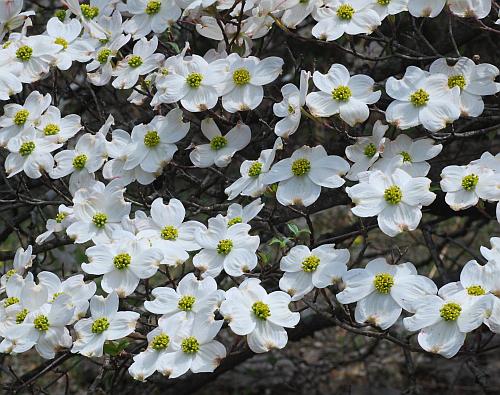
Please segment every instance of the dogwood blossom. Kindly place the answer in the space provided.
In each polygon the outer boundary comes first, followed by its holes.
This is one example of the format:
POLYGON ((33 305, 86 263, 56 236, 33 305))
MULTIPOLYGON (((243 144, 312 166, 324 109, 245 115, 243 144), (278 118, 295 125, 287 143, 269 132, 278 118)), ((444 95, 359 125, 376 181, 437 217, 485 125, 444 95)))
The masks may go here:
POLYGON ((349 171, 349 164, 341 157, 334 155, 328 155, 322 146, 310 147, 305 146, 295 151, 290 158, 284 159, 275 164, 268 173, 264 175, 263 180, 265 184, 279 183, 276 193, 276 197, 279 202, 284 205, 298 205, 309 206, 315 202, 319 197, 321 192, 321 187, 332 188, 338 188, 346 182, 340 177, 349 171))
POLYGON ((125 32, 133 34, 134 41, 147 35, 152 31, 157 34, 162 33, 169 27, 173 25, 181 15, 181 10, 175 1, 171 0, 161 0, 157 1, 141 0, 132 0, 127 2, 126 11, 132 14, 132 18, 128 19, 124 25, 125 32))
POLYGON ((253 278, 248 278, 237 287, 233 287, 226 292, 226 299, 221 303, 220 312, 233 332, 241 336, 247 336, 247 341, 251 350, 257 353, 261 353, 285 347, 289 336, 284 328, 292 328, 299 322, 300 313, 290 311, 289 306, 292 297, 283 291, 275 291, 269 294, 260 284, 260 280, 253 278))
POLYGON ((228 221, 228 226, 238 223, 247 223, 257 216, 264 207, 265 205, 260 198, 253 201, 249 204, 245 206, 236 203, 232 203, 228 208, 226 217, 228 221))
POLYGON ((408 1, 408 10, 411 15, 415 17, 428 17, 433 18, 440 14, 446 4, 447 0, 416 0, 412 1, 408 1))
POLYGON ((351 77, 349 72, 346 67, 340 64, 333 64, 330 68, 327 74, 323 74, 318 71, 314 72, 313 79, 315 86, 320 89, 320 92, 312 92, 307 95, 306 102, 309 109, 313 115, 321 117, 327 117, 338 114, 342 120, 351 126, 363 122, 368 118, 369 114, 368 104, 374 104, 380 99, 381 93, 380 91, 373 92, 374 85, 374 81, 371 77, 364 75, 356 75, 351 77))
POLYGON ((488 16, 491 10, 491 1, 487 0, 448 0, 447 4, 451 12, 456 15, 460 17, 467 18, 471 18, 482 19, 488 16))

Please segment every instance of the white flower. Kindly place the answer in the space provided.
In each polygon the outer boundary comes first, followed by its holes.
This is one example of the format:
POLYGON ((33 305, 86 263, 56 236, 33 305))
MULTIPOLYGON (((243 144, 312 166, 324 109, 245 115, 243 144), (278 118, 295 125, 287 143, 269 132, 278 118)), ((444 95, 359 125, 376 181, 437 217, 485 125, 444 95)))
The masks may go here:
POLYGON ((79 320, 74 326, 77 335, 77 339, 74 343, 71 352, 81 354, 90 357, 99 357, 103 355, 103 347, 105 342, 109 340, 117 340, 127 336, 135 330, 136 322, 139 318, 140 314, 130 311, 118 311, 119 305, 119 299, 117 294, 113 292, 105 298, 101 296, 93 296, 90 302, 91 317, 79 320))
POLYGON ((64 230, 72 223, 74 219, 73 215, 73 209, 64 205, 60 205, 58 208, 58 214, 53 218, 48 219, 46 225, 46 231, 37 236, 35 241, 37 244, 41 244, 52 237, 53 233, 60 232, 64 230))
POLYGON ((347 147, 345 151, 346 156, 350 161, 354 162, 346 176, 346 178, 353 181, 357 181, 359 173, 366 171, 373 165, 384 151, 387 139, 383 136, 389 127, 380 121, 376 121, 373 127, 372 136, 364 136, 356 138, 356 143, 347 147))
POLYGON ((90 40, 79 38, 82 27, 80 23, 77 19, 72 19, 67 23, 61 22, 58 17, 52 17, 47 23, 47 33, 54 41, 54 43, 60 46, 60 51, 54 55, 55 61, 55 65, 61 70, 67 70, 71 67, 73 60, 81 63, 86 62, 91 59, 91 55, 95 49, 90 40))
POLYGON ((370 6, 379 16, 381 20, 385 19, 389 15, 394 15, 408 10, 408 6, 409 0, 371 0, 370 6))
POLYGON ((131 203, 125 202, 123 195, 124 189, 121 183, 113 181, 105 186, 102 182, 96 182, 90 186, 78 190, 73 198, 74 208, 74 222, 68 227, 66 231, 69 237, 75 239, 75 243, 83 243, 92 239, 96 243, 100 243, 109 241, 113 231, 120 228, 120 223, 123 217, 129 215, 131 208, 131 203))
POLYGON ((155 178, 154 172, 145 172, 140 165, 126 171, 124 168, 132 144, 133 144, 131 136, 129 133, 121 129, 115 129, 112 133, 112 141, 106 141, 106 150, 110 158, 114 158, 106 162, 102 170, 103 177, 107 179, 119 179, 124 186, 136 181, 143 185, 151 184, 155 178))
POLYGON ((125 22, 124 27, 125 31, 132 34, 134 40, 141 38, 149 34, 151 31, 157 34, 163 33, 168 28, 172 26, 181 17, 181 10, 174 0, 158 0, 154 1, 148 0, 128 0, 125 10, 133 16, 125 22))
POLYGON ((480 326, 485 318, 486 310, 489 304, 488 298, 482 298, 476 302, 472 302, 470 298, 466 297, 462 294, 448 295, 443 295, 442 287, 437 295, 433 295, 423 296, 415 308, 416 312, 414 316, 403 319, 404 326, 411 331, 421 331, 418 335, 418 341, 421 347, 426 351, 439 354, 447 358, 453 357, 459 350, 463 344, 467 333, 472 331, 480 326))
POLYGON ((300 86, 299 90, 294 84, 287 84, 281 88, 281 92, 283 97, 282 101, 273 105, 273 111, 276 116, 283 118, 283 119, 276 123, 274 131, 276 135, 286 138, 295 133, 299 126, 301 117, 301 110, 305 103, 308 89, 308 81, 310 77, 310 72, 306 72, 303 70, 301 71, 300 86))
MULTIPOLYGON (((22 83, 18 77, 22 68, 22 65, 16 62, 12 62, 11 58, 8 54, 8 50, 0 50, 0 100, 8 100, 13 94, 18 93, 22 91, 22 83)), ((1 23, 0 26, 1 29, 1 23)))
POLYGON ((194 322, 185 322, 177 328, 171 339, 172 343, 172 352, 165 353, 157 363, 157 370, 164 375, 170 378, 175 378, 180 376, 190 370, 194 373, 209 372, 213 372, 226 356, 226 350, 223 344, 213 339, 219 332, 223 324, 223 320, 219 320, 215 321, 209 318, 201 316, 195 318, 194 322))
POLYGON ((88 274, 103 275, 101 286, 104 291, 108 293, 115 292, 121 297, 129 296, 138 286, 140 279, 144 279, 152 277, 157 271, 163 256, 162 252, 156 248, 151 248, 147 242, 143 240, 138 240, 135 235, 129 232, 121 230, 117 230, 112 234, 113 239, 110 243, 102 244, 90 247, 86 250, 86 254, 89 259, 89 263, 82 263, 82 270, 88 274))
POLYGON ((176 319, 162 320, 157 327, 147 334, 148 345, 147 349, 132 357, 134 361, 128 370, 129 373, 134 379, 143 381, 161 368, 161 361, 167 353, 171 353, 175 351, 172 340, 180 325, 185 324, 180 317, 176 319))
POLYGON ((324 244, 310 251, 308 247, 303 245, 294 246, 287 255, 282 258, 280 262, 280 270, 285 272, 279 282, 279 288, 292 296, 292 301, 301 300, 304 296, 315 288, 324 288, 341 280, 343 276, 347 271, 347 263, 350 257, 348 249, 335 249, 333 244, 324 244))
POLYGON ((42 174, 41 170, 50 173, 54 165, 54 161, 51 152, 61 147, 63 144, 57 144, 39 135, 33 127, 29 127, 21 131, 18 136, 9 140, 7 147, 10 152, 5 161, 5 168, 9 178, 23 171, 29 177, 35 179, 40 178, 42 174))
POLYGON ((313 115, 321 117, 328 117, 338 113, 341 119, 351 126, 365 121, 369 116, 369 110, 367 105, 376 103, 379 99, 381 95, 380 91, 373 92, 374 81, 371 77, 364 75, 356 75, 351 77, 346 67, 340 64, 333 64, 330 68, 327 74, 323 74, 318 71, 314 72, 313 79, 315 86, 320 89, 320 92, 314 92, 307 95, 306 102, 309 109, 313 115))
POLYGON ((78 17, 86 31, 88 32, 91 37, 99 39, 106 39, 106 32, 99 22, 105 17, 109 16, 113 11, 118 0, 92 0, 87 4, 80 4, 78 0, 63 0, 64 3, 73 14, 78 17))
POLYGON ((32 255, 32 247, 30 244, 25 250, 20 246, 16 251, 13 262, 13 268, 7 271, 0 279, 0 294, 4 290, 9 279, 13 276, 22 276, 28 268, 32 266, 33 259, 35 258, 35 255, 32 255))
MULTIPOLYGON (((424 177, 413 177, 401 169, 397 168, 392 170, 388 169, 385 173, 379 170, 369 171, 362 176, 359 183, 351 187, 346 187, 346 192, 356 206, 351 209, 353 213, 360 217, 368 217, 377 216, 378 225, 383 232, 392 237, 404 231, 411 231, 416 229, 422 217, 421 206, 429 206, 434 200, 436 195, 429 191, 431 180, 424 177)), ((395 158, 397 163, 401 162, 402 158, 395 158)))
POLYGON ((483 19, 488 16, 491 10, 491 6, 492 2, 489 0, 448 0, 447 4, 451 12, 460 17, 467 18, 483 19))
POLYGON ((41 306, 39 310, 28 313, 22 323, 17 328, 16 340, 23 345, 25 352, 34 345, 36 350, 43 358, 50 359, 54 358, 56 352, 61 348, 67 348, 71 347, 72 339, 66 326, 71 322, 73 316, 74 308, 71 304, 71 298, 66 295, 61 295, 52 303, 47 303, 41 306))
POLYGON ((391 166, 392 159, 399 156, 403 159, 399 167, 413 177, 422 177, 428 175, 431 165, 426 161, 438 156, 442 149, 442 144, 434 144, 434 140, 428 138, 413 140, 406 134, 399 134, 395 140, 386 142, 385 147, 382 154, 382 158, 375 163, 371 168, 385 172, 386 167, 391 166))
POLYGON ((139 239, 144 238, 148 238, 152 246, 161 250, 164 256, 162 263, 166 264, 170 266, 175 266, 186 261, 190 256, 185 252, 201 249, 195 239, 195 234, 198 230, 205 231, 206 227, 202 224, 196 221, 184 221, 186 214, 184 206, 179 200, 172 198, 166 206, 161 198, 156 198, 151 205, 151 218, 141 221, 139 226, 140 231, 137 235, 139 239))
POLYGON ((404 76, 400 81, 391 76, 386 83, 386 91, 388 95, 396 100, 390 103, 386 111, 386 118, 388 122, 404 130, 421 124, 433 133, 445 127, 449 124, 460 117, 460 88, 456 86, 450 89, 448 85, 448 76, 441 74, 432 75, 414 66, 408 66, 404 76))
POLYGON ((32 127, 38 124, 43 113, 49 106, 52 99, 51 94, 42 95, 37 91, 33 91, 28 96, 22 106, 18 104, 12 103, 7 104, 3 107, 4 111, 4 115, 0 117, 0 146, 5 146, 12 138, 17 138, 21 131, 32 127))
POLYGON ((228 221, 228 226, 231 226, 237 223, 247 223, 257 216, 264 206, 264 203, 262 203, 260 198, 253 201, 249 204, 244 207, 242 205, 235 203, 231 204, 228 208, 226 217, 228 221))
POLYGON ((157 100, 162 103, 173 103, 180 101, 182 106, 187 110, 191 112, 198 112, 213 108, 217 103, 219 95, 220 85, 226 77, 227 71, 227 60, 217 60, 210 63, 200 56, 196 55, 192 55, 183 59, 174 59, 177 61, 172 61, 172 70, 167 74, 156 84, 158 88, 162 93, 157 100))
POLYGON ((183 122, 183 115, 182 110, 177 108, 172 110, 165 116, 155 116, 148 125, 143 124, 137 125, 133 128, 131 136, 132 144, 128 146, 129 152, 124 167, 125 170, 131 170, 139 166, 146 172, 151 173, 155 173, 160 172, 162 168, 172 160, 174 154, 177 150, 175 143, 185 137, 189 130, 190 126, 190 122, 183 122))
POLYGON ((76 135, 83 127, 81 124, 81 117, 75 114, 71 114, 61 118, 61 111, 56 107, 50 105, 47 109, 35 124, 36 128, 41 131, 44 135, 58 143, 63 143, 76 135))
POLYGON ((315 202, 319 197, 321 192, 321 187, 332 188, 338 188, 346 182, 340 177, 349 171, 349 164, 341 157, 334 155, 328 155, 322 145, 313 147, 304 146, 294 152, 290 158, 284 159, 275 164, 268 173, 265 174, 263 180, 265 184, 279 183, 277 188, 276 197, 279 202, 284 205, 298 205, 309 206, 315 202))
POLYGON ((208 230, 197 230, 195 233, 195 239, 201 247, 201 251, 194 256, 193 261, 194 266, 202 271, 202 277, 210 276, 215 278, 224 269, 227 274, 237 277, 254 269, 257 264, 257 260, 256 251, 259 246, 260 242, 259 236, 250 236, 248 233, 251 228, 249 224, 237 223, 228 227, 228 220, 219 214, 214 218, 208 220, 208 230))
POLYGON ((231 200, 237 197, 238 195, 256 197, 262 195, 268 186, 264 181, 265 174, 268 172, 275 158, 276 150, 281 150, 283 147, 282 139, 278 137, 275 141, 272 149, 263 150, 257 160, 247 160, 243 161, 240 167, 240 171, 241 177, 225 189, 225 193, 228 195, 228 199, 231 200))
POLYGON ((371 7, 371 0, 324 0, 324 6, 317 9, 314 18, 319 22, 312 28, 312 33, 314 37, 324 40, 329 41, 337 40, 345 33, 349 35, 366 34, 370 34, 381 24, 381 20, 378 14, 371 7))
POLYGON ((66 295, 70 298, 66 302, 70 307, 74 307, 74 313, 70 323, 72 323, 78 319, 86 315, 89 305, 88 300, 95 294, 96 288, 96 284, 92 281, 85 283, 82 274, 75 275, 61 281, 58 276, 51 272, 45 271, 39 273, 37 277, 40 284, 47 287, 48 293, 48 301, 53 302, 62 295, 66 295))
POLYGON ((433 18, 440 14, 446 4, 447 0, 413 0, 408 2, 408 9, 411 15, 415 17, 429 17, 433 18))
POLYGON ((488 199, 498 194, 498 185, 500 181, 500 174, 494 172, 491 169, 478 165, 471 164, 466 166, 459 166, 453 165, 445 167, 442 171, 440 184, 443 192, 446 192, 445 201, 454 211, 463 210, 476 205, 480 199, 488 199))
POLYGON ((424 296, 436 294, 437 286, 429 278, 417 274, 417 270, 412 263, 408 262, 397 265, 389 265, 384 258, 378 258, 369 262, 364 269, 350 269, 343 277, 346 288, 336 296, 339 303, 346 304, 357 302, 355 316, 356 322, 375 325, 385 330, 394 324, 400 316, 403 309, 414 313, 417 304, 424 296))
POLYGON ((319 0, 302 1, 298 1, 287 2, 295 5, 287 7, 284 12, 280 19, 282 23, 286 26, 290 28, 294 28, 308 17, 311 13, 315 12, 322 2, 319 0))
POLYGON ((201 123, 201 130, 203 134, 210 142, 209 144, 196 145, 189 155, 192 162, 196 167, 205 168, 215 164, 218 167, 225 167, 230 163, 233 156, 236 152, 247 146, 251 139, 251 131, 248 126, 240 122, 227 133, 226 135, 222 136, 221 132, 215 122, 212 118, 205 118, 201 123))
POLYGON ((125 58, 118 63, 112 72, 112 75, 116 77, 112 84, 116 89, 128 89, 133 87, 137 82, 139 76, 147 74, 158 68, 163 60, 164 59, 164 55, 157 53, 155 54, 158 44, 158 39, 156 35, 148 41, 145 37, 141 39, 134 45, 132 54, 127 55, 125 58))
POLYGON ((262 86, 270 83, 276 79, 281 72, 284 63, 282 59, 278 57, 269 57, 261 60, 252 56, 245 58, 241 58, 237 53, 232 53, 226 58, 230 63, 227 76, 222 91, 222 105, 226 111, 233 113, 239 111, 246 111, 255 109, 261 102, 263 98, 263 90, 262 86))
MULTIPOLYGON (((488 247, 481 246, 480 249, 481 253, 485 259, 489 262, 494 261, 500 264, 500 237, 492 237, 491 236, 490 241, 492 248, 490 249, 486 248, 488 247)), ((499 289, 500 291, 500 286, 499 289)))
POLYGON ((41 35, 30 36, 28 37, 17 33, 8 38, 13 41, 6 49, 5 53, 21 66, 21 69, 18 76, 21 82, 26 83, 30 83, 40 80, 44 74, 49 73, 49 66, 53 56, 57 54, 61 49, 60 45, 54 43, 52 37, 41 35))
POLYGON ((208 316, 213 314, 214 310, 218 307, 224 298, 224 291, 218 290, 216 281, 211 277, 207 277, 199 281, 193 273, 189 273, 180 280, 176 289, 165 287, 157 287, 152 290, 152 295, 155 299, 151 301, 145 301, 144 304, 145 309, 155 314, 163 314, 159 321, 170 321, 174 318, 179 317, 183 320, 189 320, 200 314, 208 316))
POLYGON ((15 29, 23 25, 24 21, 30 16, 35 15, 35 11, 29 10, 21 13, 23 6, 23 0, 11 0, 8 2, 2 2, 0 5, 0 40, 2 40, 7 32, 15 29))
POLYGON ((114 12, 111 18, 105 18, 100 22, 105 30, 105 43, 97 48, 94 54, 94 60, 86 65, 87 77, 92 84, 99 86, 105 85, 111 80, 113 68, 112 59, 116 56, 118 52, 130 39, 130 34, 126 35, 122 34, 123 30, 122 25, 122 18, 120 12, 114 12))
POLYGON ((104 136, 100 133, 94 134, 87 133, 79 137, 74 149, 60 151, 53 157, 57 163, 56 167, 50 173, 51 178, 58 179, 71 174, 69 182, 70 192, 75 193, 79 188, 79 186, 86 183, 85 179, 89 178, 91 173, 94 173, 102 167, 107 156, 105 140, 104 136))
POLYGON ((293 328, 300 321, 300 313, 290 311, 289 306, 292 297, 285 292, 277 291, 267 294, 266 290, 260 285, 260 280, 253 278, 248 278, 237 287, 233 287, 226 292, 226 300, 221 304, 220 311, 234 333, 241 336, 247 336, 248 344, 251 350, 257 353, 261 353, 276 349, 283 349, 289 339, 285 328, 293 328))
POLYGON ((470 59, 461 56, 455 63, 448 64, 445 58, 438 59, 431 64, 430 71, 433 74, 443 74, 447 76, 448 80, 447 86, 451 89, 456 86, 460 88, 460 108, 463 116, 477 117, 484 111, 484 103, 481 96, 496 94, 500 89, 500 83, 495 82, 495 78, 499 75, 499 71, 497 67, 486 63, 477 65, 470 59))

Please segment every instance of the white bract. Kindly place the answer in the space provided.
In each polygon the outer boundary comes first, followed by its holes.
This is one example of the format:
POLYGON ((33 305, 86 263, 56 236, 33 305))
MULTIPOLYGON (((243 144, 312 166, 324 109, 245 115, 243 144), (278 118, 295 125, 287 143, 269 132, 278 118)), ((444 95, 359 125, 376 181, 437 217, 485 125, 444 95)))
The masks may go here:
POLYGON ((335 249, 333 244, 326 244, 315 248, 311 251, 307 246, 302 245, 294 246, 287 255, 282 258, 280 262, 280 270, 285 272, 279 282, 280 289, 291 295, 293 301, 299 300, 315 288, 324 288, 340 281, 347 271, 347 263, 350 257, 348 249, 335 249))
POLYGON ((276 291, 269 294, 260 284, 260 280, 253 278, 248 278, 237 287, 233 287, 226 292, 226 300, 221 304, 220 311, 234 333, 241 336, 247 336, 247 341, 251 350, 257 353, 261 353, 276 349, 285 348, 289 336, 284 328, 293 328, 299 322, 300 313, 290 311, 289 306, 292 297, 283 291, 276 291))
POLYGON ((328 155, 322 146, 310 147, 305 146, 295 151, 290 158, 284 159, 275 164, 268 173, 264 175, 263 180, 265 184, 270 184, 278 182, 278 187, 276 193, 276 197, 279 202, 284 205, 298 205, 309 206, 315 202, 319 197, 321 192, 321 187, 332 188, 340 188, 345 182, 341 177, 349 171, 349 164, 341 157, 334 155, 328 155))
POLYGON ((417 270, 412 263, 408 262, 396 265, 389 265, 384 258, 378 258, 368 262, 365 269, 351 269, 342 277, 346 288, 336 296, 339 303, 346 304, 356 302, 355 318, 358 323, 366 323, 386 329, 392 326, 400 316, 403 309, 410 312, 414 312, 418 303, 424 296, 436 294, 437 288, 433 281, 426 277, 417 274, 417 270))
POLYGON ((154 1, 148 0, 128 0, 126 7, 126 11, 132 14, 132 18, 128 19, 124 25, 125 31, 133 35, 134 40, 148 35, 151 31, 157 34, 162 33, 168 28, 174 24, 181 15, 181 10, 174 0, 158 0, 154 1))
POLYGON ((346 67, 340 64, 333 64, 330 68, 327 74, 323 74, 318 71, 314 72, 313 79, 315 86, 320 89, 320 92, 314 92, 307 95, 306 103, 311 113, 316 116, 321 117, 329 117, 338 113, 341 119, 351 126, 366 121, 369 116, 368 104, 374 104, 380 99, 381 93, 380 91, 373 92, 374 85, 374 81, 371 77, 364 75, 356 75, 351 77, 349 72, 346 67))

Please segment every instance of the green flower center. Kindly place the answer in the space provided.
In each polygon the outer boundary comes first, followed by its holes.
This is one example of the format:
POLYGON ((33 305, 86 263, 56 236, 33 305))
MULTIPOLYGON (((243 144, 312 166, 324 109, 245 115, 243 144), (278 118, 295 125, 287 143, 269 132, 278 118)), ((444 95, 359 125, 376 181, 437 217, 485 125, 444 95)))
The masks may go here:
POLYGON ((104 331, 108 329, 110 325, 109 320, 105 317, 101 317, 93 321, 91 329, 92 333, 99 334, 103 333, 104 331))
POLYGON ((96 227, 101 228, 103 228, 107 222, 107 215, 103 213, 97 213, 93 216, 92 221, 96 227))
POLYGON ((375 155, 377 151, 377 147, 372 143, 371 143, 367 145, 364 150, 364 155, 370 158, 371 158, 375 155))
POLYGON ((374 281, 374 286, 377 291, 382 294, 388 294, 394 284, 394 278, 391 274, 387 273, 380 273, 375 276, 374 281))
POLYGON ((20 324, 24 322, 25 319, 29 312, 28 309, 24 308, 16 315, 16 324, 20 324))
POLYGON ((216 136, 211 140, 210 145, 212 150, 216 151, 221 149, 227 146, 228 142, 226 138, 223 136, 216 136))
POLYGON ((411 93, 410 99, 411 103, 416 107, 420 107, 425 105, 428 103, 429 99, 429 95, 426 91, 422 89, 419 89, 412 94, 411 93))
POLYGON ((333 89, 332 94, 332 98, 337 101, 341 101, 343 102, 348 101, 351 96, 352 96, 352 92, 350 88, 347 86, 338 86, 337 88, 333 89))
POLYGON ((68 47, 68 41, 61 37, 57 37, 54 42, 54 43, 62 46, 65 51, 68 47))
POLYGON ((170 337, 166 334, 161 334, 154 337, 150 344, 151 348, 152 348, 157 351, 159 351, 163 350, 167 348, 170 342, 170 337))
POLYGON ((63 212, 61 212, 56 215, 55 219, 57 223, 60 223, 66 218, 67 214, 63 212))
POLYGON ((196 300, 194 296, 193 296, 188 295, 184 296, 179 299, 178 306, 179 309, 185 311, 191 311, 193 307, 196 300))
POLYGON ((160 10, 161 6, 161 1, 149 1, 146 7, 145 12, 145 13, 149 15, 153 15, 157 14, 160 10))
POLYGON ((291 167, 292 173, 296 176, 302 176, 307 174, 311 169, 311 164, 309 160, 304 158, 300 158, 302 159, 298 159, 293 162, 291 167))
POLYGON ((24 109, 20 109, 15 115, 13 119, 13 121, 16 125, 20 126, 25 124, 30 114, 28 110, 24 109))
POLYGON ((5 299, 4 298, 3 305, 6 308, 14 304, 19 303, 19 298, 15 297, 9 297, 5 299))
POLYGON ((442 308, 440 310, 440 315, 444 320, 449 321, 456 321, 460 315, 462 309, 460 305, 456 303, 452 302, 451 302, 444 304, 442 308))
POLYGON ((177 228, 173 226, 169 225, 167 226, 165 226, 161 231, 161 237, 165 240, 176 240, 178 236, 179 233, 177 228))
POLYGON ((228 221, 228 227, 229 227, 236 224, 241 223, 242 223, 242 218, 238 216, 239 217, 235 217, 228 221))
POLYGON ((51 301, 52 302, 53 302, 60 296, 64 294, 64 292, 57 292, 55 293, 54 293, 52 298, 51 301))
POLYGON ((107 44, 110 40, 107 38, 102 38, 98 40, 100 44, 104 45, 107 44))
POLYGON ((403 152, 400 152, 401 157, 402 155, 403 161, 404 162, 412 163, 412 159, 409 153, 405 151, 401 151, 403 152))
POLYGON ((477 185, 479 180, 479 177, 475 174, 471 174, 462 178, 462 180, 461 184, 464 190, 469 191, 473 191, 477 185))
POLYGON ((398 186, 394 185, 387 188, 384 192, 384 199, 390 204, 395 205, 400 203, 403 195, 401 190, 398 186))
POLYGON ((160 137, 157 132, 157 131, 152 130, 147 132, 144 137, 144 145, 150 148, 156 147, 160 142, 160 137))
POLYGON ((241 69, 236 69, 233 73, 233 81, 235 85, 241 86, 245 85, 249 83, 251 78, 250 72, 247 69, 243 68, 239 68, 241 69))
POLYGON ((223 239, 218 242, 217 249, 216 249, 218 254, 224 255, 228 255, 231 251, 233 247, 233 243, 232 240, 228 239, 223 239))
POLYGON ((391 0, 377 0, 377 3, 380 5, 385 6, 389 5, 391 0))
POLYGON ((200 349, 200 345, 198 341, 195 337, 191 336, 182 340, 181 346, 181 350, 185 353, 189 354, 193 354, 197 353, 200 349))
POLYGON ((13 276, 13 275, 17 273, 15 269, 11 269, 7 271, 6 274, 6 278, 8 279, 13 276))
POLYGON ((26 45, 19 47, 16 52, 16 57, 21 61, 26 62, 30 60, 32 56, 33 52, 33 49, 30 47, 26 45))
POLYGON ((136 68, 142 65, 143 63, 142 57, 138 55, 135 55, 131 56, 128 62, 128 65, 133 68, 136 68))
POLYGON ((351 20, 355 12, 354 8, 351 5, 347 4, 343 4, 338 7, 336 15, 337 13, 338 18, 344 20, 351 20))
POLYGON ((18 314, 17 312, 16 319, 16 324, 18 324, 18 325, 23 323, 25 319, 29 312, 28 309, 22 309, 18 314))
POLYGON ((295 112, 295 108, 291 105, 289 105, 287 111, 288 109, 288 113, 290 114, 294 114, 295 112))
POLYGON ((448 85, 450 89, 457 86, 461 89, 463 89, 466 85, 466 81, 463 75, 453 75, 455 76, 450 76, 448 79, 448 85))
POLYGON ((80 154, 82 155, 77 155, 73 160, 72 164, 75 169, 79 170, 83 169, 86 163, 88 158, 85 154, 80 154))
POLYGON ((60 9, 56 11, 54 15, 63 23, 66 17, 66 11, 64 9, 60 9))
POLYGON ((112 52, 109 48, 104 48, 99 51, 97 57, 97 61, 101 64, 106 64, 112 52))
POLYGON ((262 320, 267 320, 267 318, 271 316, 271 314, 269 306, 261 301, 258 301, 252 304, 252 311, 254 315, 258 318, 262 320))
POLYGON ((468 295, 473 296, 481 296, 486 294, 486 292, 482 286, 478 285, 475 285, 468 287, 467 290, 468 295))
POLYGON ((316 271, 320 263, 320 258, 316 256, 312 255, 304 259, 301 265, 304 272, 312 272, 316 271))
POLYGON ((45 126, 44 131, 45 136, 50 136, 58 134, 60 130, 60 127, 56 124, 49 124, 45 126))
POLYGON ((29 142, 25 142, 20 146, 19 153, 20 155, 24 157, 30 155, 35 149, 35 143, 32 141, 27 141, 29 142))
POLYGON ((203 79, 203 75, 199 73, 193 72, 194 73, 190 73, 186 78, 186 83, 192 88, 199 88, 201 84, 203 79))
POLYGON ((256 177, 260 175, 262 171, 262 166, 264 165, 260 162, 256 161, 250 167, 248 171, 248 176, 252 177, 256 177))
POLYGON ((114 257, 113 262, 114 266, 119 270, 122 270, 128 267, 131 263, 131 256, 127 253, 120 253, 114 257))
POLYGON ((49 328, 49 321, 47 316, 43 315, 39 315, 34 319, 33 323, 35 328, 39 331, 47 331, 49 328))
POLYGON ((99 15, 99 8, 97 7, 91 7, 90 5, 86 4, 85 4, 80 5, 80 6, 82 13, 83 16, 87 19, 91 20, 95 18, 99 15))

